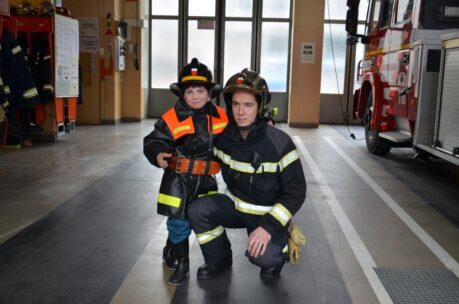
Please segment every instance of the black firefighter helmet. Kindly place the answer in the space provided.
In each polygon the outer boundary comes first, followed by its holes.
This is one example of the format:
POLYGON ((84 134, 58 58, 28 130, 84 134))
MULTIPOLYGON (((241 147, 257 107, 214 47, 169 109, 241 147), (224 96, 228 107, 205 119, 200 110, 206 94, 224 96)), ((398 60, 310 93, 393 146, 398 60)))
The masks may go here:
POLYGON ((38 15, 41 16, 53 16, 55 9, 54 5, 50 2, 52 1, 42 1, 38 7, 38 15))
POLYGON ((18 6, 16 12, 17 15, 27 16, 31 16, 35 15, 35 10, 32 5, 32 4, 27 1, 23 0, 18 6))
POLYGON ((232 97, 233 93, 237 90, 246 90, 254 94, 256 98, 259 108, 260 116, 265 109, 265 106, 270 102, 271 98, 271 94, 267 83, 265 79, 261 77, 258 73, 247 68, 244 68, 241 72, 237 73, 231 77, 227 82, 223 90, 223 93, 227 110, 230 114, 232 106, 232 97))
POLYGON ((187 85, 201 85, 205 86, 211 96, 214 97, 220 93, 221 87, 213 82, 212 73, 205 64, 199 62, 197 58, 193 58, 190 63, 184 66, 181 70, 178 77, 178 82, 174 83, 170 85, 170 90, 176 95, 183 98, 183 92, 187 85))

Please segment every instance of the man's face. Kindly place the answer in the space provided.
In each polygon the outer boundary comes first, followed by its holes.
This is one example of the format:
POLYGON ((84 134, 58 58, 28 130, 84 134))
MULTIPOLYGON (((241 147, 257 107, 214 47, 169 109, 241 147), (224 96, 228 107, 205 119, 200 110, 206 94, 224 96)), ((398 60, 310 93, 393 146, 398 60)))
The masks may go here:
POLYGON ((232 110, 235 121, 239 127, 245 127, 250 125, 255 122, 257 116, 258 110, 258 106, 255 95, 249 91, 243 90, 239 90, 234 92, 232 98, 232 110))
POLYGON ((185 103, 193 109, 201 109, 207 102, 209 98, 208 92, 206 88, 205 87, 201 85, 196 85, 198 86, 190 86, 185 89, 184 94, 185 103))

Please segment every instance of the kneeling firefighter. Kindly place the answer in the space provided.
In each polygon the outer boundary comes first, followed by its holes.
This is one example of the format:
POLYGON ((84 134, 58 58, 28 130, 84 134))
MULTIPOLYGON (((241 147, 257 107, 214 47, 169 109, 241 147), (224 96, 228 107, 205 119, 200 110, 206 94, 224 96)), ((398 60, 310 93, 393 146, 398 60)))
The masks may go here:
POLYGON ((228 117, 223 109, 210 103, 210 99, 219 94, 221 87, 212 82, 212 72, 195 58, 190 63, 184 66, 179 74, 178 82, 171 85, 171 91, 180 98, 174 106, 170 109, 156 122, 154 130, 144 138, 144 154, 153 165, 164 169, 157 202, 157 212, 162 215, 168 216, 167 227, 169 233, 166 245, 163 250, 163 258, 168 267, 175 270, 169 279, 170 284, 179 285, 183 283, 189 273, 189 246, 188 239, 191 229, 186 218, 187 204, 201 196, 217 192, 217 184, 214 175, 220 171, 220 165, 212 159, 213 138, 222 132, 228 123, 228 117))
MULTIPOLYGON (((291 218, 301 208, 306 196, 306 183, 300 158, 294 143, 288 134, 268 124, 265 107, 270 101, 270 93, 266 81, 256 72, 245 69, 229 78, 223 92, 230 123, 219 138, 215 141, 214 154, 221 165, 223 178, 227 186, 227 194, 219 194, 202 197, 190 204, 188 211, 188 218, 192 227, 195 232, 206 263, 198 269, 197 275, 199 279, 211 278, 232 266, 232 249, 224 228, 246 228, 249 237, 245 254, 251 262, 261 268, 260 274, 262 278, 277 278, 289 257, 287 251, 291 218)), ((292 257, 298 259, 299 247, 297 246, 292 253, 292 257)), ((304 239, 290 244, 302 246, 304 239)), ((295 235, 302 235, 295 225, 295 235)))

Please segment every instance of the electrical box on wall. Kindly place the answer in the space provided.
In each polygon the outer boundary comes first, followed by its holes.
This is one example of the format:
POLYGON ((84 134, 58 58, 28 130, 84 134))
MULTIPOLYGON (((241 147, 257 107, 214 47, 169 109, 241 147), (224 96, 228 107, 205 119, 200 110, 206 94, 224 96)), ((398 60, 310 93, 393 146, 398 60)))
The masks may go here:
POLYGON ((125 40, 120 36, 115 36, 114 59, 115 69, 120 71, 125 70, 125 59, 126 47, 125 40))

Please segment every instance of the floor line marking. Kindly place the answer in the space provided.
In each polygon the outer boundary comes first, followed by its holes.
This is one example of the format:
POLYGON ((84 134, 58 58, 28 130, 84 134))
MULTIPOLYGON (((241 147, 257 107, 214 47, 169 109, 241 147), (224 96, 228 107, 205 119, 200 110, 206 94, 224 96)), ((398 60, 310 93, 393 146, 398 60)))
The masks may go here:
POLYGON ((386 204, 403 222, 432 252, 444 265, 458 277, 459 277, 459 265, 456 260, 421 227, 407 212, 403 210, 391 196, 385 191, 358 165, 340 148, 333 142, 331 138, 324 137, 325 141, 343 158, 346 162, 376 193, 386 204))
POLYGON ((304 145, 299 136, 292 136, 295 142, 307 163, 325 199, 333 213, 354 254, 373 290, 380 303, 385 304, 393 303, 390 297, 376 273, 374 269, 376 265, 371 255, 347 216, 332 191, 311 155, 304 145))

